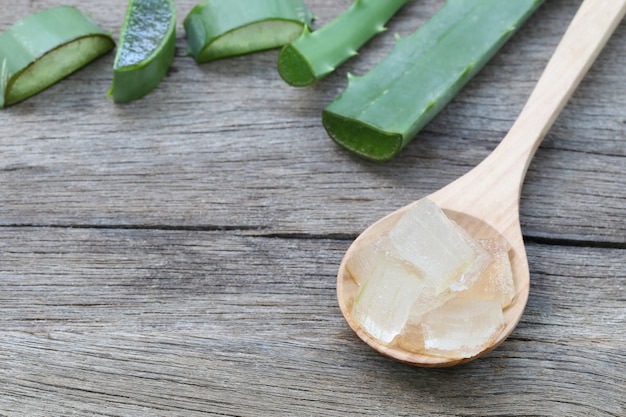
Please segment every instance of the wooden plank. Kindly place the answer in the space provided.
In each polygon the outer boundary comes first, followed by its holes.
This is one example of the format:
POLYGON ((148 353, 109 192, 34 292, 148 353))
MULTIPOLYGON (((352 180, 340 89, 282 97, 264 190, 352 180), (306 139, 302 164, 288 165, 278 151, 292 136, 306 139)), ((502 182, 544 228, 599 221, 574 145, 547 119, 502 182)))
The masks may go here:
POLYGON ((348 242, 342 240, 265 238, 245 233, 38 228, 0 229, 2 248, 0 295, 0 415, 91 415, 95 416, 306 415, 324 416, 347 415, 481 415, 620 416, 626 411, 623 395, 626 371, 624 306, 620 290, 626 283, 622 262, 625 250, 569 247, 530 244, 533 286, 525 315, 510 339, 489 356, 461 367, 439 370, 413 368, 385 359, 363 344, 347 327, 336 305, 334 279, 341 254, 348 242))
MULTIPOLYGON (((444 0, 422 0, 408 4, 389 25, 389 31, 372 40, 358 56, 312 88, 296 89, 286 86, 275 72, 276 50, 199 66, 184 54, 182 19, 196 1, 178 0, 179 22, 176 64, 167 79, 148 98, 118 106, 103 97, 111 83, 112 54, 105 57, 30 100, 0 113, 0 416, 218 416, 459 415, 468 416, 623 416, 626 412, 626 323, 623 296, 626 241, 624 173, 626 169, 626 70, 621 60, 626 42, 626 26, 622 24, 550 132, 530 168, 522 197, 522 226, 528 246, 532 286, 527 310, 513 336, 491 355, 461 367, 442 370, 416 369, 385 359, 360 342, 344 322, 335 299, 335 276, 343 252, 362 229, 392 210, 429 193, 466 172, 492 150, 511 125, 581 1, 551 0, 545 4, 491 62, 393 162, 382 164, 367 163, 334 146, 321 126, 320 111, 345 87, 345 72, 363 73, 392 49, 394 33, 409 34, 437 10, 444 0)), ((117 38, 127 3, 122 0, 103 2, 70 0, 64 3, 80 7, 117 38)), ((59 3, 0 0, 0 32, 27 14, 59 3)), ((306 0, 323 25, 352 1, 306 0)))
MULTIPOLYGON (((111 82, 111 54, 32 99, 0 113, 0 190, 3 225, 72 225, 144 227, 255 228, 281 234, 356 234, 377 218, 446 184, 472 167, 490 151, 510 127, 579 3, 565 0, 547 2, 466 89, 390 164, 371 164, 349 155, 330 141, 320 123, 320 111, 343 89, 347 70, 359 74, 375 64, 392 46, 394 33, 408 34, 437 10, 442 1, 426 0, 409 4, 389 25, 390 29, 366 46, 361 55, 312 88, 296 89, 287 86, 275 72, 276 50, 199 66, 184 54, 184 32, 179 27, 177 59, 172 73, 153 94, 138 102, 118 106, 103 97, 111 82)), ((591 242, 625 246, 626 229, 622 220, 626 198, 623 178, 626 166, 624 70, 619 58, 626 43, 626 27, 621 26, 546 140, 530 169, 521 207, 524 230, 528 238, 591 242)), ((106 5, 93 2, 83 5, 103 27, 118 32, 125 7, 121 0, 106 5)), ((311 8, 321 15, 321 25, 349 3, 310 2, 311 8)), ((52 3, 39 2, 21 6, 2 16, 2 29, 22 15, 52 3)), ((182 17, 194 2, 180 2, 182 17)))

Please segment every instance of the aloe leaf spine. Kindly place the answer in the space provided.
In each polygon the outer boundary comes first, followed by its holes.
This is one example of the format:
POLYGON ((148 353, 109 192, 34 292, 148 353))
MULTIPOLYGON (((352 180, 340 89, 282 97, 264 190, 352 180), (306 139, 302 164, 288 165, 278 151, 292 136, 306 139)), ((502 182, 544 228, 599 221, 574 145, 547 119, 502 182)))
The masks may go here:
POLYGON ((376 161, 384 161, 393 158, 460 90, 491 58, 541 4, 543 0, 447 0, 443 7, 420 28, 406 38, 397 38, 394 48, 380 63, 363 76, 349 76, 348 86, 343 93, 324 109, 322 116, 323 124, 330 137, 342 146, 364 158, 376 161))
POLYGON ((411 0, 355 0, 352 5, 328 24, 312 32, 307 30, 298 39, 283 47, 278 59, 278 72, 285 81, 292 86, 301 87, 310 85, 332 72, 341 64, 350 58, 356 55, 358 50, 369 40, 377 34, 386 30, 385 25, 389 19, 395 15, 400 8, 411 0))

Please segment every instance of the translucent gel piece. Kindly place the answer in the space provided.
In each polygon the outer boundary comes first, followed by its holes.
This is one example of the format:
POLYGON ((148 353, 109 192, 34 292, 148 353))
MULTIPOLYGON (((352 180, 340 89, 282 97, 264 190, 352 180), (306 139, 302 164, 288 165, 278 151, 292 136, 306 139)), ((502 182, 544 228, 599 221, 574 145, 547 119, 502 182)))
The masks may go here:
POLYGON ((424 198, 415 203, 390 231, 389 236, 401 257, 413 264, 417 265, 424 271, 427 280, 433 284, 439 292, 450 288, 457 291, 467 289, 483 271, 490 262, 490 255, 478 245, 474 243, 471 238, 446 216, 440 208, 433 202, 424 198))
POLYGON ((501 304, 501 308, 505 308, 510 305, 515 296, 515 288, 511 266, 508 253, 509 249, 508 243, 503 239, 491 239, 487 240, 479 240, 478 243, 488 251, 493 256, 493 261, 485 271, 468 290, 459 293, 459 298, 467 299, 488 300, 498 300, 501 304))
POLYGON ((476 280, 482 275, 493 261, 493 256, 486 249, 470 236, 459 226, 456 223, 452 222, 453 226, 456 228, 459 235, 474 252, 474 261, 467 269, 462 272, 461 276, 450 284, 450 288, 455 291, 461 291, 466 290, 475 284, 476 280))
POLYGON ((356 298, 353 310, 353 316, 365 331, 383 343, 390 343, 400 332, 408 319, 412 306, 416 301, 433 292, 418 270, 409 265, 403 260, 392 255, 385 251, 377 251, 374 261, 374 267, 362 285, 356 298))
POLYGON ((476 355, 493 342, 504 326, 504 321, 500 302, 496 300, 472 300, 455 298, 442 306, 424 315, 421 322, 424 341, 424 348, 432 355, 453 358, 468 358, 476 355))
POLYGON ((395 249, 389 238, 385 236, 370 244, 362 247, 352 256, 347 261, 346 268, 356 283, 360 285, 366 280, 368 276, 374 268, 378 253, 382 251, 388 253, 390 257, 395 255, 395 249))
POLYGON ((232 56, 244 54, 254 51, 270 49, 283 45, 291 40, 297 39, 299 35, 303 32, 303 24, 300 22, 292 22, 280 19, 276 19, 271 21, 261 22, 245 26, 227 33, 217 39, 202 51, 202 59, 207 60, 216 59, 222 57, 232 56))

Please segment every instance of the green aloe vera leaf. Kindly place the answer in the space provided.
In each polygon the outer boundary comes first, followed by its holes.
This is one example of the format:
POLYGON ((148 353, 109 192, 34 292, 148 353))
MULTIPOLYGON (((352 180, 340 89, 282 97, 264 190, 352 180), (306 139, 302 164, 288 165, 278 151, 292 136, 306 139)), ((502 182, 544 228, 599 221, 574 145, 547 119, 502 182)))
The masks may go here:
POLYGON ((348 86, 343 93, 324 109, 322 116, 324 126, 331 138, 349 150, 367 159, 383 162, 394 157, 459 91, 489 60, 539 6, 543 0, 447 0, 443 7, 419 29, 406 38, 397 38, 395 47, 380 63, 363 76, 349 76, 348 86))
POLYGON ((302 0, 209 0, 195 6, 184 20, 184 25, 188 42, 188 51, 199 63, 281 47, 300 36, 304 29, 310 27, 312 15, 302 0))
POLYGON ((114 48, 115 44, 110 35, 102 30, 92 19, 74 7, 62 6, 43 10, 26 17, 13 25, 0 36, 0 108, 15 104, 40 92, 101 56, 114 48))
POLYGON ((172 0, 130 0, 120 35, 120 41, 113 68, 113 83, 109 93, 115 102, 127 102, 141 98, 154 90, 166 75, 174 60, 176 41, 176 9, 172 0))
POLYGON ((341 14, 328 24, 313 32, 306 30, 299 38, 283 47, 278 59, 278 71, 281 76, 288 84, 298 87, 310 85, 332 72, 343 62, 356 55, 358 50, 370 39, 377 34, 384 31, 386 22, 404 5, 413 0, 356 0, 353 4, 341 14))

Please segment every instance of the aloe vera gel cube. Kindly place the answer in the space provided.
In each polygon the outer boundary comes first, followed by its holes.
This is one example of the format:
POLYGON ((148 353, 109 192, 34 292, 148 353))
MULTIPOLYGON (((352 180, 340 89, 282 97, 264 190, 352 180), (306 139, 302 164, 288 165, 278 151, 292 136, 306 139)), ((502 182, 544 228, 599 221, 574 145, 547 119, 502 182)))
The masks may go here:
POLYGON ((491 260, 490 255, 447 217, 436 204, 427 199, 421 199, 413 205, 394 227, 389 231, 389 236, 400 256, 412 263, 419 266, 424 272, 427 278, 440 292, 450 287, 454 290, 460 290, 467 289, 483 271, 491 260))
POLYGON ((509 257, 509 246, 505 239, 500 237, 484 240, 475 240, 429 199, 422 199, 408 208, 388 233, 375 241, 361 246, 347 261, 346 267, 358 287, 353 306, 353 317, 365 332, 382 343, 391 346, 396 344, 409 351, 451 358, 466 358, 478 354, 503 331, 504 311, 516 295, 509 257))
POLYGON ((505 308, 509 306, 515 297, 515 287, 511 265, 509 258, 509 246, 505 239, 490 239, 480 240, 477 242, 492 255, 493 260, 472 286, 466 290, 459 293, 458 298, 492 300, 497 300, 501 303, 501 307, 505 308))
POLYGON ((360 288, 354 307, 354 316, 364 329, 364 330, 384 343, 389 343, 400 333, 410 315, 412 306, 423 293, 434 293, 428 288, 428 283, 424 280, 423 273, 398 257, 392 256, 384 251, 378 251, 375 256, 372 269, 360 288))
POLYGON ((481 352, 498 334, 504 326, 504 320, 502 310, 499 302, 495 300, 471 300, 458 298, 452 300, 422 317, 421 322, 423 334, 424 346, 432 355, 462 358, 471 357, 481 352))

